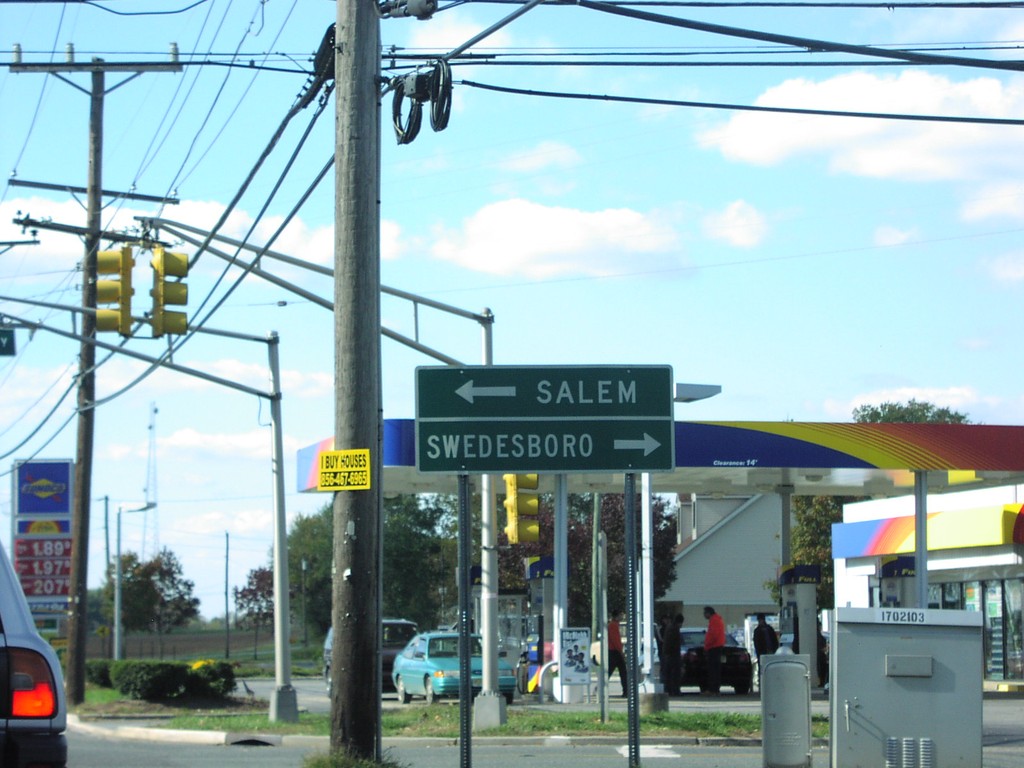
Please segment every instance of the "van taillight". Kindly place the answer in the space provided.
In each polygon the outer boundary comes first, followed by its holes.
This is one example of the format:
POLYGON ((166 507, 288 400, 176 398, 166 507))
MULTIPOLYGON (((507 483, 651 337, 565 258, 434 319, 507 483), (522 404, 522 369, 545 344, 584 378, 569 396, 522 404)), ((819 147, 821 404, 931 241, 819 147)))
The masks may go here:
POLYGON ((18 718, 47 718, 56 715, 56 704, 55 683, 48 664, 44 658, 36 652, 25 649, 9 648, 10 678, 9 688, 11 695, 10 708, 11 716, 18 718))

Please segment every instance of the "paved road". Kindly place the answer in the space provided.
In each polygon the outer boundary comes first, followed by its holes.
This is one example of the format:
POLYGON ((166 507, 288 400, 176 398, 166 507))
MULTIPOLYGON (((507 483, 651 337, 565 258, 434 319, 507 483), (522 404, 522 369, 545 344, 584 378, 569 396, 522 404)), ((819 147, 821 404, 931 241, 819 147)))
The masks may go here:
MULTIPOLYGON (((115 768, 144 765, 148 768, 277 768, 300 765, 304 756, 327 750, 327 739, 284 737, 276 747, 198 745, 176 738, 173 746, 157 747, 141 735, 129 739, 112 731, 116 724, 97 726, 90 724, 69 729, 70 768, 115 768)), ((501 768, 521 760, 549 764, 560 761, 586 764, 588 768, 620 768, 629 759, 625 739, 507 738, 473 738, 470 761, 475 768, 501 768)), ((984 703, 983 752, 982 768, 1020 768, 1024 752, 1024 719, 1020 715, 1024 701, 1019 695, 986 695, 984 703)), ((762 768, 764 755, 760 746, 708 746, 642 737, 640 758, 644 765, 662 765, 662 760, 671 759, 706 768, 762 768)), ((461 750, 450 740, 385 739, 384 745, 397 759, 415 768, 444 768, 461 765, 461 750)), ((694 691, 671 701, 672 710, 760 712, 760 702, 756 696, 724 695, 717 699, 702 698, 694 691)), ((312 712, 329 712, 329 701, 320 680, 301 677, 293 681, 300 708, 312 712)), ((517 700, 513 708, 579 708, 597 711, 597 704, 564 705, 517 700)), ((246 684, 260 698, 268 698, 274 689, 274 680, 246 680, 246 684)), ((829 768, 828 747, 820 746, 812 750, 812 768, 829 768)), ((811 703, 814 713, 827 713, 828 702, 818 694, 811 703)), ((384 696, 384 708, 401 706, 392 694, 384 696)), ((611 710, 625 710, 624 699, 611 699, 611 710)), ((425 707, 420 702, 406 706, 425 707)))

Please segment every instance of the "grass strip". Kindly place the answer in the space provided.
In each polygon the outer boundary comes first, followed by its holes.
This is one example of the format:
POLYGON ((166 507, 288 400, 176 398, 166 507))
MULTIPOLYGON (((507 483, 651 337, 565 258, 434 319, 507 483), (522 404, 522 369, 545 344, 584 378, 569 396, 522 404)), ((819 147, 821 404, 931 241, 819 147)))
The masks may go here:
MULTIPOLYGON (((628 725, 625 713, 611 713, 607 723, 594 713, 519 710, 511 709, 504 727, 474 732, 478 736, 607 735, 626 735, 628 725)), ((640 718, 641 735, 666 735, 704 737, 759 737, 761 733, 761 718, 757 715, 724 712, 720 713, 701 713, 670 712, 646 714, 640 718)), ((330 716, 301 713, 297 723, 270 722, 266 714, 224 715, 202 714, 177 716, 165 722, 164 727, 191 730, 211 730, 328 736, 330 732, 330 716)), ((427 707, 413 707, 398 711, 386 711, 382 714, 381 729, 384 737, 418 737, 457 738, 460 731, 458 706, 441 704, 427 707)), ((828 718, 815 717, 812 722, 812 736, 828 737, 828 718)))

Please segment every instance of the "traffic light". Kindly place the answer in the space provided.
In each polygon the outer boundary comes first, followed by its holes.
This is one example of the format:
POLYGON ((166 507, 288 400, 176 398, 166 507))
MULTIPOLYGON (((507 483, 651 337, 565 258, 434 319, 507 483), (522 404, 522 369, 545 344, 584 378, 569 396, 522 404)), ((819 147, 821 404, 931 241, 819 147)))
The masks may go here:
POLYGON ((96 285, 96 303, 117 304, 117 309, 96 309, 96 331, 116 331, 126 337, 131 335, 131 325, 132 269, 134 265, 133 252, 131 246, 124 246, 118 250, 97 251, 97 275, 114 275, 117 279, 98 279, 96 285))
POLYGON ((507 513, 506 535, 510 544, 530 543, 539 541, 538 506, 538 474, 504 474, 503 478, 506 485, 506 497, 504 503, 507 513))
POLYGON ((151 318, 153 337, 157 338, 165 334, 184 334, 188 327, 186 312, 167 310, 166 306, 183 306, 187 304, 188 292, 187 285, 180 281, 168 282, 168 277, 185 278, 188 273, 188 259, 185 254, 167 251, 161 246, 154 246, 151 264, 154 270, 152 291, 153 305, 151 318))

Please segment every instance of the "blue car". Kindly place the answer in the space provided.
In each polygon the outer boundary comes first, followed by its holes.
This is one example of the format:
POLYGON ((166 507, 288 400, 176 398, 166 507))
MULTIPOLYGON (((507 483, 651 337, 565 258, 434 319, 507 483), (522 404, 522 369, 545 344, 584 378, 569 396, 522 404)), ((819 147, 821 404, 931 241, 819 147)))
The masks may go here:
MULTIPOLYGON (((441 697, 458 697, 460 684, 460 662, 458 654, 459 634, 455 632, 427 632, 416 635, 395 659, 392 671, 392 677, 400 704, 408 703, 414 695, 423 696, 429 705, 441 697)), ((474 696, 482 689, 482 645, 480 636, 473 634, 470 638, 471 655, 472 691, 474 696)), ((498 689, 508 703, 512 702, 516 686, 514 670, 503 657, 498 659, 498 689)))

